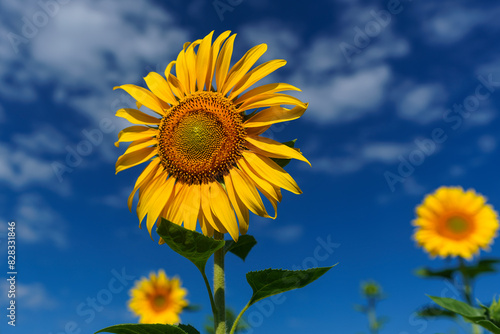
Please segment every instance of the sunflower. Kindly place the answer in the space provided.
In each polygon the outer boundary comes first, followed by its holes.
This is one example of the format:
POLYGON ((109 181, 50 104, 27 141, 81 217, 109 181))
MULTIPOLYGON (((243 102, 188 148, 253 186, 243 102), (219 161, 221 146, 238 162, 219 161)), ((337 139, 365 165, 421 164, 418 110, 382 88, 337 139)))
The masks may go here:
POLYGON ((421 205, 416 208, 417 217, 413 222, 415 229, 414 238, 431 256, 452 257, 460 256, 469 260, 482 249, 488 250, 497 234, 499 226, 498 217, 492 206, 486 203, 486 198, 474 192, 473 188, 465 191, 460 187, 440 187, 435 193, 427 195, 421 205))
POLYGON ((230 68, 230 64, 235 36, 226 31, 212 41, 213 32, 200 40, 185 44, 177 59, 166 66, 165 77, 152 71, 144 79, 149 89, 129 84, 116 87, 124 90, 137 100, 137 109, 126 108, 118 110, 116 114, 136 125, 126 128, 119 133, 117 142, 132 142, 126 151, 116 162, 116 173, 145 162, 149 163, 138 178, 128 200, 129 210, 132 205, 134 194, 139 190, 137 212, 140 224, 147 215, 146 223, 149 233, 160 216, 194 231, 198 222, 203 233, 211 237, 215 231, 228 234, 235 240, 247 232, 249 224, 249 211, 263 217, 270 217, 263 203, 260 193, 268 199, 274 208, 276 218, 277 203, 282 199, 281 188, 300 195, 301 190, 291 176, 272 159, 297 159, 309 163, 299 150, 261 135, 273 124, 299 118, 307 108, 307 104, 292 96, 278 92, 300 89, 285 83, 272 83, 249 89, 259 80, 287 63, 283 60, 271 60, 251 69, 268 47, 264 44, 256 45, 230 68), (140 111, 142 105, 158 114, 158 118, 140 111), (175 64, 175 74, 170 73, 175 64), (289 110, 284 105, 294 107, 289 110))
POLYGON ((153 323, 174 324, 180 322, 179 315, 188 304, 187 300, 184 299, 187 293, 186 289, 182 288, 180 280, 176 277, 169 279, 163 270, 159 270, 157 276, 154 272, 150 274, 149 279, 145 277, 135 283, 135 285, 130 292, 131 298, 128 304, 131 311, 136 315, 140 317, 139 323, 153 323))

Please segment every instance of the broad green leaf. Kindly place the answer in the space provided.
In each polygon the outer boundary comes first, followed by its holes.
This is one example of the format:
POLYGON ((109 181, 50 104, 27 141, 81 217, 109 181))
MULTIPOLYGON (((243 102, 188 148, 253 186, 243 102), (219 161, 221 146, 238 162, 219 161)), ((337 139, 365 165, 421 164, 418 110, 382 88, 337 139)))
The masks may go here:
POLYGON ((417 268, 419 269, 415 270, 415 275, 424 278, 441 278, 452 279, 455 272, 458 271, 458 268, 450 268, 442 270, 437 270, 435 271, 428 268, 417 268))
POLYGON ((178 327, 173 325, 157 324, 121 324, 119 325, 112 326, 99 330, 97 333, 130 334, 190 334, 178 327))
POLYGON ((195 264, 202 273, 204 273, 206 264, 209 258, 219 249, 223 247, 225 242, 222 240, 217 240, 207 237, 200 233, 186 229, 167 220, 162 218, 161 225, 157 228, 157 232, 170 247, 173 250, 191 261, 195 264))
POLYGON ((472 321, 480 320, 484 317, 483 312, 478 309, 472 307, 465 303, 451 298, 437 297, 433 296, 429 296, 432 300, 440 306, 446 309, 456 313, 465 317, 472 321))
POLYGON ((267 297, 291 290, 303 287, 314 281, 331 269, 333 266, 331 267, 326 267, 314 268, 306 270, 298 270, 294 271, 277 269, 269 269, 247 273, 246 278, 253 291, 253 294, 249 303, 249 306, 267 297))
POLYGON ((425 317, 429 318, 436 317, 447 317, 454 318, 458 315, 454 312, 440 307, 430 306, 426 306, 421 309, 421 310, 417 311, 417 315, 420 317, 425 317))
MULTIPOLYGON (((287 164, 288 165, 291 160, 292 159, 284 159, 276 158, 272 158, 270 159, 277 163, 280 167, 284 168, 287 164)), ((295 140, 281 143, 289 147, 291 147, 293 148, 297 139, 293 139, 295 140)))
POLYGON ((477 320, 476 323, 489 331, 495 334, 500 334, 500 327, 499 327, 492 322, 488 320, 477 320))
POLYGON ((190 325, 179 324, 178 327, 185 331, 188 334, 200 334, 200 332, 190 325))
POLYGON ((256 240, 253 236, 247 235, 243 235, 239 237, 238 243, 231 240, 227 240, 224 247, 224 252, 227 253, 228 251, 234 254, 240 258, 244 261, 252 248, 257 244, 256 240))

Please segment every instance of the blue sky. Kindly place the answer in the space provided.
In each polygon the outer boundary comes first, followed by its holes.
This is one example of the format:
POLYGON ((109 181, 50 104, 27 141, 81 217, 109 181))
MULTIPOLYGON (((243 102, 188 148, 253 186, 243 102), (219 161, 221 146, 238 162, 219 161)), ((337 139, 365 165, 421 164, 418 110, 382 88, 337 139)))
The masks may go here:
MULTIPOLYGON (((412 312, 428 301, 424 293, 454 297, 454 289, 443 282, 418 280, 411 272, 420 266, 442 267, 443 260, 431 260, 411 241, 414 208, 426 194, 443 185, 459 185, 483 193, 496 208, 500 208, 498 139, 500 96, 500 47, 498 43, 500 6, 493 1, 339 1, 294 2, 257 0, 223 1, 227 10, 221 12, 209 1, 88 0, 28 1, 3 0, 0 4, 0 204, 1 245, 6 245, 6 221, 17 221, 18 321, 15 329, 7 327, 4 313, 0 327, 10 333, 58 334, 78 330, 87 334, 112 324, 137 321, 125 308, 131 281, 162 267, 169 276, 180 275, 191 302, 203 306, 202 312, 183 314, 183 321, 200 328, 210 309, 203 283, 193 264, 150 239, 147 230, 139 230, 136 216, 126 208, 126 199, 142 167, 114 175, 114 163, 124 149, 113 146, 118 131, 128 123, 114 116, 117 109, 131 104, 130 96, 111 87, 127 83, 143 84, 142 78, 150 71, 162 72, 184 43, 204 36, 214 29, 217 34, 229 29, 237 33, 235 59, 255 44, 268 43, 268 50, 262 59, 285 58, 289 63, 266 80, 288 82, 303 89, 294 95, 311 104, 302 119, 271 128, 270 136, 281 141, 295 139, 313 166, 293 161, 287 168, 305 192, 299 196, 285 192, 275 221, 252 217, 249 231, 259 242, 245 263, 228 256, 228 305, 238 310, 246 304, 251 292, 244 279, 244 272, 271 267, 293 269, 340 264, 310 286, 249 310, 255 333, 357 333, 366 329, 365 319, 351 308, 360 301, 359 281, 374 278, 383 286, 389 298, 380 304, 380 313, 391 317, 385 333, 418 334, 450 330, 453 324, 416 319, 412 312), (329 256, 315 257, 316 248, 329 240, 334 246, 329 256), (93 299, 101 301, 92 312, 89 305, 93 299), (66 166, 63 172, 54 172, 54 166, 66 166), (78 159, 69 152, 83 152, 78 159)), ((478 281, 477 297, 488 303, 498 290, 498 275, 489 275, 478 281)), ((494 245, 488 256, 500 256, 500 246, 494 245)), ((7 299, 3 291, 0 299, 3 312, 7 299)))

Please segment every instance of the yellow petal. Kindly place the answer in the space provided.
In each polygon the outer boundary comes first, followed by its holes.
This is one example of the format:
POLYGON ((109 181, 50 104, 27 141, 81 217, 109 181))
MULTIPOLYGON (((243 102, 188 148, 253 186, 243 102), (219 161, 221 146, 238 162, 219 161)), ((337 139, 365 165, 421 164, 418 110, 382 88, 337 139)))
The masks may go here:
POLYGON ((284 105, 296 105, 305 108, 308 106, 296 98, 286 94, 263 94, 247 100, 238 108, 238 111, 244 111, 250 109, 265 107, 284 105))
MULTIPOLYGON (((204 37, 200 44, 198 48, 196 60, 196 71, 197 89, 200 91, 204 90, 204 87, 207 76, 207 72, 210 65, 211 46, 212 38, 214 31, 211 32, 211 33, 204 37)), ((207 86, 207 91, 211 88, 207 86)))
POLYGON ((154 157, 157 153, 156 147, 149 147, 127 154, 125 154, 119 157, 116 163, 116 173, 147 161, 154 157))
POLYGON ((161 104, 158 98, 152 93, 148 90, 144 88, 135 85, 129 84, 118 86, 113 88, 114 90, 119 88, 124 90, 128 93, 139 102, 143 105, 161 115, 165 115, 164 109, 161 104))
POLYGON ((124 108, 122 108, 117 111, 115 115, 122 118, 126 119, 130 122, 134 124, 160 124, 161 120, 161 119, 156 118, 146 114, 136 109, 124 108))
POLYGON ((217 91, 221 91, 224 84, 226 80, 227 75, 230 64, 234 44, 234 40, 237 34, 234 34, 228 38, 225 42, 218 57, 216 65, 216 79, 217 91))
POLYGON ((226 233, 227 231, 225 228, 215 216, 212 212, 210 204, 212 200, 210 192, 210 185, 202 182, 201 187, 201 205, 202 211, 206 221, 216 230, 221 233, 226 233))
POLYGON ((269 158, 245 151, 242 151, 243 157, 252 168, 256 171, 259 176, 280 187, 296 194, 301 194, 302 192, 296 183, 290 175, 278 165, 273 161, 269 158))
POLYGON ((212 81, 214 76, 215 67, 219 51, 223 41, 230 35, 230 31, 225 31, 217 37, 217 38, 213 44, 211 50, 210 58, 209 62, 209 66, 207 70, 207 75, 205 84, 207 92, 211 89, 212 85, 212 81))
POLYGON ((131 153, 145 148, 152 145, 156 145, 158 143, 156 138, 150 138, 148 137, 143 139, 132 142, 124 153, 123 155, 131 153))
POLYGON ((286 65, 286 61, 281 59, 276 60, 271 60, 265 63, 258 66, 243 76, 241 80, 235 84, 235 85, 229 96, 231 100, 250 87, 255 83, 268 75, 277 69, 286 65))
POLYGON ((266 137, 253 137, 247 136, 246 139, 248 148, 256 153, 269 157, 275 158, 290 159, 295 159, 303 161, 311 165, 310 163, 297 149, 289 147, 283 144, 266 137))
POLYGON ((152 238, 151 233, 152 228, 173 192, 173 188, 175 183, 175 178, 171 177, 166 180, 166 182, 160 186, 150 199, 147 206, 144 208, 147 212, 147 228, 152 238))
POLYGON ((211 209, 215 216, 219 219, 231 236, 235 242, 238 240, 239 234, 238 226, 235 215, 230 203, 226 192, 218 182, 212 182, 210 185, 210 195, 211 199, 210 204, 211 209))
POLYGON ((270 218, 266 210, 259 193, 252 182, 248 178, 246 175, 235 168, 230 169, 230 175, 233 185, 236 190, 239 197, 246 207, 255 214, 263 217, 270 218))
POLYGON ((161 173, 157 173, 149 183, 146 183, 145 187, 141 188, 139 192, 139 199, 136 210, 137 215, 139 219, 140 227, 142 222, 147 213, 146 208, 151 197, 158 187, 164 183, 168 176, 168 172, 162 171, 161 173))
POLYGON ((196 224, 200 209, 201 189, 200 185, 193 184, 188 187, 188 193, 186 197, 186 201, 183 203, 184 219, 184 228, 195 231, 196 227, 196 224))
POLYGON ((200 210, 199 213, 198 220, 203 233, 205 235, 209 237, 212 237, 214 233, 214 229, 211 224, 207 221, 203 213, 204 212, 200 210))
POLYGON ((248 209, 241 200, 237 194, 230 176, 229 174, 224 177, 224 181, 228 195, 230 201, 238 219, 239 226, 239 230, 242 235, 247 233, 249 225, 249 211, 248 209))
POLYGON ((159 98, 165 102, 171 105, 175 104, 176 100, 171 90, 169 85, 165 79, 159 74, 155 72, 150 72, 144 79, 149 89, 159 98))
POLYGON ((174 95, 180 98, 184 96, 184 95, 181 88, 177 78, 171 73, 171 70, 173 66, 177 62, 173 61, 172 60, 167 66, 165 70, 165 78, 166 78, 170 88, 174 94, 174 95))
POLYGON ((239 82, 248 71, 267 50, 267 44, 261 44, 256 46, 255 46, 245 53, 245 55, 233 66, 228 74, 228 77, 222 89, 222 94, 225 95, 231 90, 235 84, 239 82))
POLYGON ((241 96, 236 99, 234 103, 237 105, 246 101, 247 100, 259 95, 266 94, 272 94, 277 92, 290 90, 295 91, 302 91, 296 87, 289 84, 283 83, 272 83, 260 86, 259 86, 247 92, 241 96))
POLYGON ((189 74, 188 69, 186 64, 185 49, 184 47, 184 50, 180 51, 176 60, 175 64, 176 76, 178 80, 182 92, 185 95, 189 94, 189 74))
POLYGON ((194 49, 194 47, 200 44, 202 40, 197 40, 190 44, 185 53, 186 65, 189 78, 188 81, 189 93, 194 93, 196 90, 196 84, 197 76, 196 65, 197 61, 196 60, 196 55, 194 49))
POLYGON ((160 159, 155 159, 151 161, 151 162, 143 171, 139 176, 137 179, 133 190, 129 196, 127 203, 130 211, 131 211, 132 204, 133 202, 133 198, 136 192, 145 182, 149 182, 153 177, 159 165, 160 159))
POLYGON ((258 127, 275 124, 275 123, 294 120, 300 118, 304 113, 308 105, 307 103, 305 108, 300 106, 298 106, 292 109, 289 109, 278 106, 274 106, 263 110, 258 112, 244 123, 244 128, 258 127))
POLYGON ((157 129, 140 126, 133 126, 123 129, 118 135, 118 141, 114 143, 117 148, 119 143, 120 142, 127 142, 144 139, 150 137, 157 135, 158 131, 157 129))

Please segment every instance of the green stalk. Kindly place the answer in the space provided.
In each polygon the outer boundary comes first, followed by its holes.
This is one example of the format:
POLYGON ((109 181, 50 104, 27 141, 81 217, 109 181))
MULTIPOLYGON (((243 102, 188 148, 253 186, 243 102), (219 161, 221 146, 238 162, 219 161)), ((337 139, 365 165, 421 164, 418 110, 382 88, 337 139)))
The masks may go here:
MULTIPOLYGON (((463 284, 463 291, 464 297, 468 305, 474 307, 473 302, 473 283, 469 276, 466 273, 466 265, 464 259, 461 257, 459 257, 460 267, 460 272, 462 276, 463 284)), ((475 324, 472 324, 472 334, 480 334, 482 333, 482 329, 479 325, 475 324)))
POLYGON ((238 315, 234 322, 230 332, 230 334, 234 334, 236 330, 238 323, 240 320, 245 311, 249 308, 250 304, 250 301, 242 310, 238 315))
MULTIPOLYGON (((216 315, 214 312, 214 324, 215 334, 226 334, 225 307, 225 284, 224 261, 224 249, 222 248, 215 252, 214 257, 214 303, 215 301, 216 315)), ((224 240, 224 235, 216 231, 215 230, 214 235, 215 240, 224 240)))

